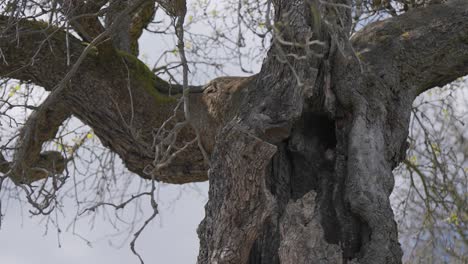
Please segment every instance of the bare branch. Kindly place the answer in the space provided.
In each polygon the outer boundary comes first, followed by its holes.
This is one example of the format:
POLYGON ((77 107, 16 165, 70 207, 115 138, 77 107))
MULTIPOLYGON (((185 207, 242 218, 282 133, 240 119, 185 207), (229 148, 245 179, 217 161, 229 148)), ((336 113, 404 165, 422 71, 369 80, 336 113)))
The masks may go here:
POLYGON ((446 4, 434 5, 424 8, 415 9, 400 16, 371 24, 353 36, 352 42, 362 63, 369 65, 376 75, 381 77, 385 82, 390 84, 394 89, 400 87, 417 95, 433 87, 442 86, 468 74, 468 2, 463 0, 454 0, 446 4))

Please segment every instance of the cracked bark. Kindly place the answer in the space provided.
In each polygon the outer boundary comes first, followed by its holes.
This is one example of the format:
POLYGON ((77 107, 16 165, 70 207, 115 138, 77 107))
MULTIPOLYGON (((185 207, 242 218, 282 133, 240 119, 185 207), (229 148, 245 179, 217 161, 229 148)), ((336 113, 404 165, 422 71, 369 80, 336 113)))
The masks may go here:
MULTIPOLYGON (((349 14, 336 12, 313 1, 275 1, 276 21, 286 19, 288 40, 301 42, 300 35, 315 30, 305 6, 312 4, 322 15, 322 19, 334 22, 322 27, 321 39, 326 43, 323 51, 327 55, 320 59, 310 59, 307 63, 291 60, 289 65, 275 62, 275 56, 282 56, 272 47, 255 83, 250 86, 240 114, 231 122, 264 140, 277 146, 277 153, 270 161, 270 170, 265 180, 276 204, 264 222, 258 222, 259 227, 249 229, 261 230, 253 243, 244 240, 243 245, 251 250, 249 256, 235 263, 401 263, 402 252, 398 242, 397 230, 389 200, 394 183, 392 170, 404 157, 412 101, 422 91, 447 83, 460 76, 466 75, 468 70, 467 27, 468 3, 464 1, 453 1, 446 5, 436 5, 367 26, 353 37, 351 43, 342 42, 347 24, 341 24, 349 14), (330 114, 325 104, 326 59, 330 60, 332 89, 336 98, 335 112, 330 114), (302 90, 293 77, 298 74, 308 89, 302 90), (337 49, 334 56, 330 40, 336 41, 337 49), (337 14, 343 18, 334 20, 337 14)), ((219 241, 210 230, 215 230, 230 218, 217 217, 224 212, 222 207, 208 202, 205 219, 200 228, 201 248, 198 263, 232 263, 221 258, 213 259, 214 252, 230 245, 225 241, 219 241)), ((220 181, 218 171, 210 175, 210 201, 222 201, 229 190, 220 181), (212 180, 211 175, 218 175, 212 180)), ((222 156, 214 156, 212 162, 214 167, 227 161, 222 156)), ((230 204, 242 203, 242 199, 228 200, 230 204)), ((222 132, 217 138, 221 142, 226 134, 222 132)), ((245 212, 241 217, 247 219, 253 216, 245 212)), ((238 234, 232 232, 229 241, 238 234)), ((294 49, 295 54, 302 52, 294 49)))

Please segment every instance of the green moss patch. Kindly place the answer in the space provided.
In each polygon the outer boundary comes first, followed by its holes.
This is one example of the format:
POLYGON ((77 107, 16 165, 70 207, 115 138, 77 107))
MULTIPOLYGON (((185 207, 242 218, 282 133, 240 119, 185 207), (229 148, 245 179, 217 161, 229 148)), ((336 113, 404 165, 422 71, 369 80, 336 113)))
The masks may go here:
POLYGON ((156 99, 158 103, 172 103, 176 101, 176 98, 164 95, 159 92, 155 87, 162 86, 167 86, 167 83, 163 80, 159 78, 142 62, 135 56, 126 52, 118 50, 118 55, 122 57, 126 61, 132 77, 137 79, 147 92, 156 99))

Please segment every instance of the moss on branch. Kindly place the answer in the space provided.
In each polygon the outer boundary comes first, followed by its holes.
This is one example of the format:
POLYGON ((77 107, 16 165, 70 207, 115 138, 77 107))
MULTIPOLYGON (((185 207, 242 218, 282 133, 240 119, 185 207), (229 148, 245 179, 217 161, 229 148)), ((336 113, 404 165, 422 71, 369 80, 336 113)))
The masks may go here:
POLYGON ((141 61, 135 56, 129 53, 119 50, 118 49, 117 53, 120 57, 124 59, 130 72, 132 78, 136 79, 150 95, 154 97, 158 103, 174 103, 177 99, 176 97, 172 96, 165 95, 159 92, 157 88, 159 86, 167 86, 168 84, 163 80, 159 78, 148 68, 146 64, 141 61))

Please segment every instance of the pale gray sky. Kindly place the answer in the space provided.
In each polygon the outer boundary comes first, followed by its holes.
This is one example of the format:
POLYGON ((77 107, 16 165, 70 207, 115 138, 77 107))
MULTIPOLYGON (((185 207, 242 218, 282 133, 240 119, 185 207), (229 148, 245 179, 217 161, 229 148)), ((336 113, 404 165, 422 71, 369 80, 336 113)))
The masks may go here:
MULTIPOLYGON (((45 230, 44 223, 39 223, 40 217, 30 219, 24 207, 22 217, 20 208, 13 206, 4 219, 0 233, 0 264, 35 264, 39 263, 58 264, 66 263, 71 264, 97 263, 101 264, 120 263, 139 263, 138 259, 131 252, 127 242, 122 248, 118 249, 109 245, 109 239, 102 239, 93 243, 91 248, 83 240, 69 232, 63 232, 60 237, 62 247, 58 248, 57 235, 56 229, 50 229, 48 234, 44 235, 45 230)), ((160 203, 160 209, 162 220, 159 216, 145 231, 137 242, 137 250, 144 258, 147 263, 195 263, 198 252, 198 239, 196 233, 196 228, 204 215, 203 207, 207 199, 195 191, 185 188, 184 193, 176 202, 160 203)), ((78 225, 76 231, 88 239, 92 240, 114 232, 105 221, 97 220, 97 225, 93 230, 89 230, 89 226, 84 223, 78 225)), ((162 190, 161 201, 171 202, 178 193, 177 187, 168 187, 162 190)), ((65 210, 70 217, 74 215, 74 208, 66 208, 65 210)), ((207 192, 207 184, 198 184, 203 190, 207 192)), ((72 218, 65 218, 62 223, 69 223, 72 218)), ((114 243, 121 242, 117 238, 114 243)))

